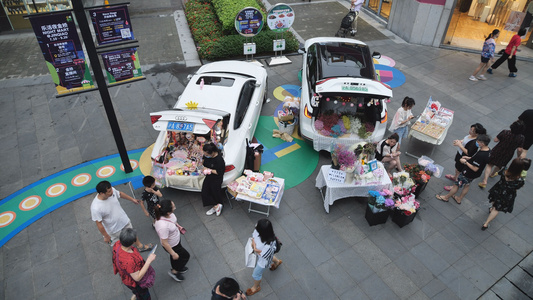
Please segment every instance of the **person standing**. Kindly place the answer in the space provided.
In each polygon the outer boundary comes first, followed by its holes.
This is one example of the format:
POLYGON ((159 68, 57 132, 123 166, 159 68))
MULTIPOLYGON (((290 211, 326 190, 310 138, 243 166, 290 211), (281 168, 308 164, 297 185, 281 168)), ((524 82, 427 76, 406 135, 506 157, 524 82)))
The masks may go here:
POLYGON ((155 222, 156 218, 155 211, 155 207, 160 201, 159 197, 163 197, 161 191, 156 187, 155 178, 149 175, 143 178, 143 182, 144 190, 142 196, 141 206, 146 216, 150 216, 152 219, 152 227, 155 222), (144 202, 147 204, 145 209, 144 202))
POLYGON ((526 35, 526 28, 521 28, 523 29, 519 29, 518 33, 513 36, 501 57, 486 71, 490 74, 493 74, 493 70, 497 69, 506 59, 508 63, 508 67, 510 72, 508 76, 511 77, 517 77, 516 73, 518 70, 516 67, 516 54, 517 50, 521 43, 521 36, 526 35))
POLYGON ((410 124, 410 120, 414 118, 414 117, 411 111, 415 104, 415 100, 409 97, 405 97, 402 102, 402 104, 395 114, 391 123, 389 130, 394 133, 397 133, 399 137, 397 149, 399 152, 402 138, 408 138, 408 128, 410 124))
POLYGON ((460 160, 460 162, 465 165, 462 171, 457 178, 451 190, 444 196, 437 194, 436 198, 444 202, 448 202, 450 197, 455 200, 456 204, 461 204, 463 198, 465 197, 469 190, 470 184, 474 179, 480 177, 489 159, 490 148, 487 146, 490 142, 490 137, 483 134, 478 136, 476 140, 478 148, 478 151, 470 157, 468 156, 463 156, 460 160), (459 197, 454 196, 461 187, 463 189, 459 197))
MULTIPOLYGON (((105 243, 111 243, 112 246, 118 241, 121 231, 125 228, 133 228, 130 220, 118 201, 118 198, 126 199, 136 204, 140 204, 140 200, 135 199, 128 195, 113 188, 110 182, 106 181, 102 181, 97 184, 96 188, 97 194, 91 204, 91 216, 101 234, 102 234, 105 243)), ((137 239, 135 243, 140 252, 152 250, 153 245, 151 244, 144 245, 137 239)))
POLYGON ((525 138, 522 149, 518 151, 518 156, 522 158, 525 158, 530 147, 533 143, 533 109, 528 109, 523 112, 518 118, 518 120, 520 120, 525 123, 524 124, 525 126, 524 130, 524 134, 523 132, 525 138))
POLYGON ((239 285, 235 279, 227 277, 224 277, 216 283, 214 288, 212 290, 212 295, 211 300, 245 300, 247 299, 243 292, 240 289, 239 285))
POLYGON ((523 131, 525 127, 523 121, 518 120, 511 124, 510 129, 501 131, 494 140, 494 141, 498 143, 492 150, 490 154, 489 162, 485 171, 483 181, 478 184, 480 188, 485 188, 489 177, 496 177, 499 169, 507 165, 507 164, 512 158, 516 149, 519 154, 524 141, 523 131))
POLYGON ((352 27, 351 34, 352 36, 356 34, 357 33, 357 29, 358 17, 360 13, 361 8, 364 3, 364 0, 351 0, 351 3, 350 12, 354 12, 355 13, 355 17, 353 22, 352 23, 352 27))
POLYGON ((146 263, 138 251, 133 245, 137 240, 137 235, 135 230, 131 228, 126 228, 119 234, 119 241, 116 242, 113 248, 113 255, 112 259, 114 274, 119 274, 123 283, 127 287, 133 292, 132 300, 136 299, 141 300, 150 300, 151 298, 148 288, 142 288, 139 283, 147 273, 151 263, 155 260, 156 256, 153 252, 146 258, 146 263))
POLYGON ((480 63, 473 73, 469 78, 469 80, 473 81, 484 80, 488 80, 484 75, 487 70, 489 66, 489 63, 493 63, 494 59, 495 49, 496 45, 495 38, 496 40, 499 36, 500 31, 498 29, 494 29, 488 36, 485 40, 482 50, 481 55, 481 61, 480 63), (479 73, 477 72, 481 72, 479 76, 475 76, 479 73))
POLYGON ((203 206, 211 206, 213 207, 206 212, 206 215, 211 215, 215 214, 220 217, 223 205, 222 204, 223 200, 221 194, 221 189, 225 168, 225 162, 215 143, 204 144, 203 149, 204 155, 203 162, 204 170, 202 171, 206 177, 203 183, 201 193, 203 206))
POLYGON ((489 210, 489 215, 481 229, 485 230, 489 227, 489 223, 497 216, 500 211, 507 213, 507 212, 512 213, 516 196, 516 191, 522 187, 525 182, 521 175, 524 168, 524 161, 520 158, 515 158, 512 162, 508 169, 502 169, 500 180, 489 190, 489 201, 492 205, 489 210))
POLYGON ((261 290, 260 285, 263 273, 266 268, 270 266, 270 270, 274 271, 282 264, 282 260, 278 259, 274 254, 277 248, 277 244, 276 237, 273 230, 272 224, 268 219, 264 218, 259 220, 252 235, 252 247, 254 251, 258 256, 257 262, 252 275, 255 284, 250 288, 246 290, 246 295, 250 296, 255 294, 261 290))
POLYGON ((172 201, 165 199, 155 206, 156 221, 154 225, 157 233, 160 238, 161 244, 170 256, 171 269, 168 273, 170 277, 179 282, 185 280, 182 274, 187 272, 188 268, 185 266, 190 258, 190 253, 181 245, 181 233, 185 230, 182 226, 178 224, 177 219, 174 213, 176 207, 172 201))

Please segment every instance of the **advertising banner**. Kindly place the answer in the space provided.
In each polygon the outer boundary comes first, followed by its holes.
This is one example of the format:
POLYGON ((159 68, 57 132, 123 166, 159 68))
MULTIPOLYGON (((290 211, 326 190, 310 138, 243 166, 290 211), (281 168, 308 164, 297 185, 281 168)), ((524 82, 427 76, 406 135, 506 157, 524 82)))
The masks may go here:
POLYGON ((91 18, 96 35, 97 41, 99 45, 129 40, 133 40, 134 38, 127 6, 110 7, 89 10, 91 18))
POLYGON ((135 48, 121 50, 103 53, 101 56, 104 63, 105 68, 109 84, 124 81, 131 80, 142 77, 142 73, 140 63, 138 57, 137 49, 135 48))
POLYGON ((88 67, 85 61, 85 56, 79 38, 74 21, 70 12, 42 16, 31 17, 30 20, 38 42, 53 80, 56 86, 57 94, 62 95, 86 89, 94 88, 92 78, 88 67))
POLYGON ((295 14, 292 8, 288 5, 280 3, 274 6, 270 9, 267 15, 267 24, 272 31, 277 32, 285 32, 291 27, 294 22, 295 14))
POLYGON ((264 24, 263 21, 263 17, 261 13, 258 9, 251 7, 247 7, 240 11, 237 15, 235 19, 235 27, 238 33, 243 36, 248 37, 252 37, 258 34, 261 30, 264 24))

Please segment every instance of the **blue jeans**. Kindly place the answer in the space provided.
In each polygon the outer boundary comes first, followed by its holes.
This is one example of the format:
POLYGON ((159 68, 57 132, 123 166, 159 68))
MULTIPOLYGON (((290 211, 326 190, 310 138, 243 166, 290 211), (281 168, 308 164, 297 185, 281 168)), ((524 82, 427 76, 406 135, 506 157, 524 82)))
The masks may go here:
POLYGON ((408 136, 408 126, 402 126, 404 127, 400 127, 393 131, 399 135, 399 139, 398 144, 402 144, 401 143, 402 138, 407 138, 408 136))
POLYGON ((262 279, 262 275, 266 268, 260 267, 257 263, 252 274, 253 279, 258 281, 262 279))

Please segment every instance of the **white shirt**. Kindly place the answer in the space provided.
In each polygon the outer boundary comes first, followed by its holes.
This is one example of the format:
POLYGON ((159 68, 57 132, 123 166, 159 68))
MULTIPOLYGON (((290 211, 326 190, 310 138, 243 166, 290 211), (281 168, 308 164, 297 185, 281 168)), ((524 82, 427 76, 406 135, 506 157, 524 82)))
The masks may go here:
POLYGON ((267 268, 266 267, 271 265, 274 254, 275 249, 274 242, 270 244, 264 244, 259 236, 259 233, 255 229, 252 236, 254 239, 255 243, 255 247, 259 250, 261 250, 261 252, 258 256, 257 265, 258 265, 263 268, 267 268))
POLYGON ((410 125, 410 121, 403 123, 405 124, 400 125, 400 123, 406 121, 412 114, 411 110, 406 110, 402 107, 400 107, 394 116, 389 129, 392 132, 398 128, 410 125))
POLYGON ((391 148, 387 143, 383 148, 383 153, 381 153, 381 149, 382 145, 388 139, 384 139, 377 144, 376 149, 377 147, 376 151, 382 155, 384 157, 391 156, 389 155, 393 152, 396 152, 398 144, 398 143, 393 147, 391 148))
POLYGON ((174 247, 179 244, 180 240, 180 232, 176 224, 177 219, 174 213, 172 213, 169 218, 161 216, 160 220, 155 222, 154 226, 158 235, 162 239, 166 239, 171 247, 174 247))
POLYGON ((91 205, 91 212, 92 220, 96 222, 96 221, 101 222, 104 228, 108 234, 113 234, 118 232, 122 230, 130 221, 127 215, 121 206, 118 200, 120 196, 120 192, 113 188, 112 187, 113 192, 112 196, 105 200, 98 199, 98 195, 96 195, 91 205))

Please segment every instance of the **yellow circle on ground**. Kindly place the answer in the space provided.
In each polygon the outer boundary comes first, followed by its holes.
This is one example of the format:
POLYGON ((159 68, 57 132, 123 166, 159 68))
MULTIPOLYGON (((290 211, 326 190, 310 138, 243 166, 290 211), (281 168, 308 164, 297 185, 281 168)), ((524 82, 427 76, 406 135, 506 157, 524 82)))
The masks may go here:
POLYGON ((46 195, 49 197, 56 197, 62 194, 66 191, 67 187, 65 184, 61 183, 56 183, 48 188, 46 191, 46 195))
POLYGON ((116 168, 110 165, 108 165, 102 167, 97 170, 97 174, 96 175, 100 178, 106 178, 112 176, 115 172, 116 168))
POLYGON ((34 195, 26 198, 20 202, 19 207, 20 210, 27 211, 31 210, 35 208, 40 204, 42 200, 41 197, 37 196, 38 195, 34 195))
POLYGON ((71 180, 71 184, 74 186, 79 187, 89 183, 92 178, 90 174, 86 173, 82 173, 82 174, 77 175, 71 180))
POLYGON ((284 101, 285 97, 290 96, 290 97, 294 97, 291 93, 281 86, 280 86, 276 88, 275 88, 273 92, 274 97, 279 100, 282 101, 284 101))
POLYGON ((146 176, 151 174, 152 163, 151 154, 153 150, 155 143, 145 149, 141 156, 139 160, 139 166, 142 173, 142 174, 146 176))
MULTIPOLYGON (((132 168, 132 170, 135 170, 139 165, 138 161, 131 159, 130 160, 130 165, 132 168)), ((125 165, 121 164, 120 168, 123 172, 124 170, 124 166, 125 165)))
POLYGON ((13 211, 7 211, 0 214, 0 228, 5 227, 12 223, 15 219, 16 215, 13 211))

